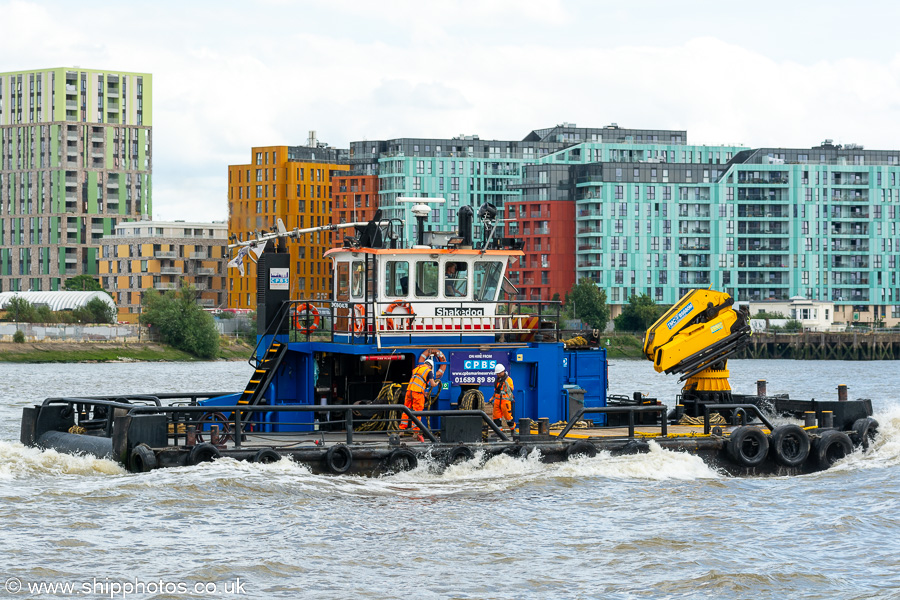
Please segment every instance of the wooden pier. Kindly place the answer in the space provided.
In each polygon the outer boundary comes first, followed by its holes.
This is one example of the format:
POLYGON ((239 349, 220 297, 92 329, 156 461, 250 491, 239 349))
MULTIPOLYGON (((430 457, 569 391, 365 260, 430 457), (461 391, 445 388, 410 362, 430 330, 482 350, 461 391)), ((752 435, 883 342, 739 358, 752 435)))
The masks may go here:
POLYGON ((900 332, 828 332, 776 333, 764 332, 753 334, 747 346, 739 352, 736 358, 825 360, 900 360, 900 332))

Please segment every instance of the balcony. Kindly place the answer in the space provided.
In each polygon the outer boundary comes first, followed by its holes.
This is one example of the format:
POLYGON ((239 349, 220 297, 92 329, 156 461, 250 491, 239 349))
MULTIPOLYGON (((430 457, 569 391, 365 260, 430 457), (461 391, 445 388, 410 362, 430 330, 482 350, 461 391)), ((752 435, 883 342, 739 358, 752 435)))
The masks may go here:
POLYGON ((195 282, 193 285, 195 289, 203 291, 209 289, 209 287, 207 283, 203 283, 195 282))
POLYGON ((161 275, 181 275, 185 272, 181 267, 162 267, 160 271, 161 275))
POLYGON ((217 274, 217 270, 214 268, 208 268, 202 267, 197 269, 197 275, 208 276, 217 274))
POLYGON ((207 252, 191 252, 189 256, 190 259, 197 260, 206 260, 210 257, 209 256, 207 252))
POLYGON ((197 301, 200 306, 207 307, 215 307, 217 302, 213 299, 201 298, 197 300, 197 301))
POLYGON ((156 251, 153 256, 158 259, 171 259, 178 258, 176 251, 156 251))
POLYGON ((174 282, 155 282, 153 285, 154 289, 161 290, 173 290, 177 289, 177 284, 174 282))

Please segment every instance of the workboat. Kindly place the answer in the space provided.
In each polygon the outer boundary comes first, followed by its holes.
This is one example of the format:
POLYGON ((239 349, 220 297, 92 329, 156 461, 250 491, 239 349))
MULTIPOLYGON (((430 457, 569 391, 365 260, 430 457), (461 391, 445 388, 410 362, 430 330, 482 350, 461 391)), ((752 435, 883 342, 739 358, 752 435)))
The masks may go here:
POLYGON ((858 446, 867 446, 878 430, 869 400, 820 401, 798 401, 758 389, 755 395, 735 395, 728 386, 726 362, 751 335, 746 314, 736 310, 729 295, 711 290, 691 290, 646 333, 644 351, 658 372, 681 374, 686 387, 672 408, 640 394, 608 395, 607 360, 597 332, 563 332, 559 302, 523 301, 506 276, 509 266, 524 257, 521 241, 497 235, 503 225, 490 203, 477 211, 481 235, 475 240, 475 209, 462 206, 456 232, 429 231, 426 226, 431 200, 411 199, 417 220, 414 244, 404 241, 405 223, 376 214, 373 221, 287 231, 279 219, 272 232, 232 244, 237 253, 230 265, 257 259, 258 343, 250 359, 254 374, 240 391, 58 397, 24 409, 20 440, 27 445, 112 458, 135 472, 195 464, 223 457, 260 462, 290 458, 320 473, 377 475, 416 468, 423 461, 436 468, 502 454, 557 462, 579 456, 647 452, 653 443, 662 448, 693 453, 726 472, 736 474, 798 474, 827 468, 858 446), (333 284, 330 300, 292 299, 288 243, 321 230, 349 231, 341 247, 327 251, 333 284), (404 405, 405 390, 414 368, 431 358, 437 382, 428 394, 428 405, 417 412, 404 405), (514 381, 512 413, 517 427, 505 428, 493 420, 491 406, 498 363, 514 381), (404 415, 413 424, 411 436, 398 427, 404 415))

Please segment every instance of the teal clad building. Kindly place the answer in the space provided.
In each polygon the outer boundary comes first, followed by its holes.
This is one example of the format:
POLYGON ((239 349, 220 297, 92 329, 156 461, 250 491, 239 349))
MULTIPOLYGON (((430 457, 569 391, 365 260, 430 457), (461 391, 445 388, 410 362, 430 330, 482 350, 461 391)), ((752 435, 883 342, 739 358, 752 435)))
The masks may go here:
POLYGON ((97 275, 100 238, 113 233, 118 221, 148 219, 152 210, 152 75, 140 73, 62 67, 5 73, 0 73, 0 291, 51 291, 60 289, 66 278, 81 274, 97 275))
POLYGON ((795 296, 835 302, 835 322, 900 323, 900 285, 897 280, 900 208, 900 151, 872 151, 857 145, 840 146, 828 141, 809 149, 652 145, 638 143, 602 145, 581 143, 540 159, 539 164, 525 169, 525 183, 530 181, 529 171, 558 171, 555 185, 544 186, 545 197, 575 201, 576 278, 589 277, 605 290, 610 303, 621 308, 633 294, 646 294, 659 303, 672 304, 690 288, 711 286, 728 292, 739 301, 782 300, 795 296))
MULTIPOLYGON (((471 205, 476 208, 488 202, 501 209, 510 201, 520 198, 522 191, 517 185, 522 178, 524 167, 567 147, 587 141, 599 142, 609 135, 609 128, 580 128, 573 124, 565 123, 553 127, 532 131, 521 140, 484 140, 476 135, 462 135, 451 138, 401 138, 389 140, 352 142, 350 146, 351 174, 379 176, 379 207, 384 211, 384 218, 398 218, 406 223, 408 236, 415 236, 415 220, 410 213, 410 205, 396 202, 399 197, 445 198, 446 203, 434 205, 428 227, 444 231, 454 230, 457 225, 456 213, 460 206, 471 205)), ((682 137, 684 132, 645 130, 617 130, 617 134, 669 140, 682 137)))

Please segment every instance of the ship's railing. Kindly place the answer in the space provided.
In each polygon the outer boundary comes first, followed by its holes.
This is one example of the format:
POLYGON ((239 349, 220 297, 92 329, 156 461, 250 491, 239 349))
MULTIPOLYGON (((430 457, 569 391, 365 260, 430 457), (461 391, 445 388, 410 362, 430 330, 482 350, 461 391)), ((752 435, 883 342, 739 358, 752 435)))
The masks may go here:
POLYGON ((287 308, 267 334, 290 333, 290 341, 335 340, 335 335, 344 343, 371 343, 379 338, 408 338, 420 334, 435 334, 446 336, 494 335, 504 337, 508 341, 558 341, 560 337, 561 302, 551 301, 508 301, 488 302, 433 300, 423 300, 392 302, 382 301, 358 302, 323 300, 295 300, 284 304, 287 308))
POLYGON ((647 405, 645 406, 617 406, 595 407, 585 407, 579 410, 558 435, 558 439, 563 439, 575 426, 578 421, 581 420, 584 414, 627 414, 628 418, 628 438, 634 438, 635 434, 635 417, 636 413, 660 413, 660 434, 662 438, 668 436, 666 415, 667 407, 664 405, 647 405))
MULTIPOLYGON (((406 415, 423 436, 435 444, 440 442, 429 424, 429 417, 476 416, 503 441, 511 440, 484 411, 478 410, 436 410, 414 411, 402 404, 332 405, 255 405, 205 406, 196 404, 197 400, 230 394, 171 394, 123 396, 47 398, 42 405, 69 404, 75 416, 76 425, 83 427, 89 435, 112 436, 114 418, 125 416, 163 414, 167 416, 167 434, 171 446, 193 445, 207 441, 219 445, 230 443, 236 448, 241 448, 244 435, 255 433, 271 438, 320 437, 325 431, 312 429, 316 426, 308 420, 270 420, 274 413, 316 413, 315 422, 321 427, 345 433, 347 445, 353 443, 355 434, 361 433, 360 426, 378 424, 385 428, 402 420, 402 415, 406 415), (159 399, 179 399, 184 401, 164 406, 159 403, 159 399), (374 414, 366 419, 361 412, 374 414), (276 427, 284 431, 271 431, 276 427)), ((400 433, 395 429, 387 433, 400 433)))

